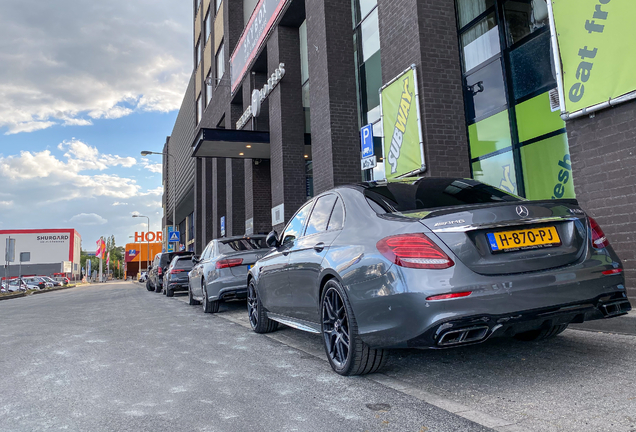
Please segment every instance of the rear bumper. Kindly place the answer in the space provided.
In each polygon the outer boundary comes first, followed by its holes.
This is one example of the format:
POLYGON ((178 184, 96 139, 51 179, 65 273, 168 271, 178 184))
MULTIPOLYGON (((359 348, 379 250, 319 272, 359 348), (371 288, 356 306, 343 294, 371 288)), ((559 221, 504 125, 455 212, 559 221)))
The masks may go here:
POLYGON ((615 293, 597 297, 591 300, 573 304, 563 305, 537 310, 521 311, 513 314, 495 315, 478 315, 449 320, 436 323, 422 334, 405 342, 407 347, 448 348, 461 345, 480 343, 492 337, 509 336, 537 329, 548 328, 558 325, 574 323, 582 323, 586 321, 611 318, 627 314, 632 309, 625 293, 615 293))
POLYGON ((216 279, 208 285, 207 290, 210 301, 223 300, 229 300, 237 298, 247 298, 247 277, 230 275, 216 279))
POLYGON ((173 282, 169 282, 168 285, 168 289, 174 292, 175 291, 188 291, 189 287, 188 286, 188 281, 177 281, 173 282))

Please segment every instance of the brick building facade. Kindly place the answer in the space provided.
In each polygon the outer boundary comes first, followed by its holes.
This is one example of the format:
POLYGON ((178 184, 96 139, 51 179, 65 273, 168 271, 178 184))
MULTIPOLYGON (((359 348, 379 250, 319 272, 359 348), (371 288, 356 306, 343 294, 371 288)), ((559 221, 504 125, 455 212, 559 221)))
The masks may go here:
POLYGON ((635 225, 632 198, 636 192, 631 171, 636 139, 633 123, 636 103, 600 112, 595 117, 563 122, 553 104, 557 84, 551 59, 548 19, 533 9, 538 1, 494 0, 193 0, 193 73, 177 121, 163 151, 175 155, 164 160, 165 226, 172 224, 172 201, 177 201, 176 224, 185 227, 187 247, 199 253, 212 238, 220 237, 223 219, 226 236, 281 230, 302 203, 312 196, 337 185, 384 177, 379 89, 414 64, 417 75, 425 176, 471 177, 531 199, 574 198, 600 222, 625 264, 629 287, 636 278, 635 249, 632 242, 635 225), (373 125, 375 154, 380 157, 376 170, 360 170, 360 127, 373 125), (285 75, 268 90, 257 117, 251 116, 254 90, 264 89, 279 72, 282 63, 285 75), (558 184, 559 162, 571 160, 572 172, 569 183, 558 184))

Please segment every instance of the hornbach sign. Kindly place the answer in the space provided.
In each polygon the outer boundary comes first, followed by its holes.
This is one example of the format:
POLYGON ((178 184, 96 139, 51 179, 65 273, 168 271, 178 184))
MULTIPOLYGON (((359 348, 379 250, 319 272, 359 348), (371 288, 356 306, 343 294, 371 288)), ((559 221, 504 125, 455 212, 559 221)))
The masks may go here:
POLYGON ((260 0, 257 5, 230 59, 230 69, 232 93, 237 89, 260 48, 261 48, 268 33, 286 5, 291 0, 260 0))

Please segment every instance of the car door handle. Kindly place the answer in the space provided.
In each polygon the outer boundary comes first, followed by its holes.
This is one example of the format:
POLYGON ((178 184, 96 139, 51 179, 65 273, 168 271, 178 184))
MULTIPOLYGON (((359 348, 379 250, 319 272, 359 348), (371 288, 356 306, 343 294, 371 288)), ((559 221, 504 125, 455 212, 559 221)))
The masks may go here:
POLYGON ((318 242, 314 247, 314 250, 317 252, 322 252, 324 250, 325 246, 326 245, 322 242, 318 242))

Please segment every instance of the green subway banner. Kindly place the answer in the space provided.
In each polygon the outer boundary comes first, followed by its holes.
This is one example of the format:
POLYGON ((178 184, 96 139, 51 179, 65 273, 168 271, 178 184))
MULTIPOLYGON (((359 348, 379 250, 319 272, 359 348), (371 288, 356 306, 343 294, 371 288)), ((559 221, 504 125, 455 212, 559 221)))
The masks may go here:
POLYGON ((636 25, 633 20, 636 16, 636 0, 551 0, 563 75, 563 94, 566 112, 572 113, 610 100, 634 91, 636 87, 636 25))
POLYGON ((415 69, 411 68, 406 71, 380 90, 383 132, 383 144, 385 175, 387 179, 399 177, 409 174, 414 174, 424 170, 425 166, 423 158, 419 120, 419 105, 417 99, 418 95, 415 69))

